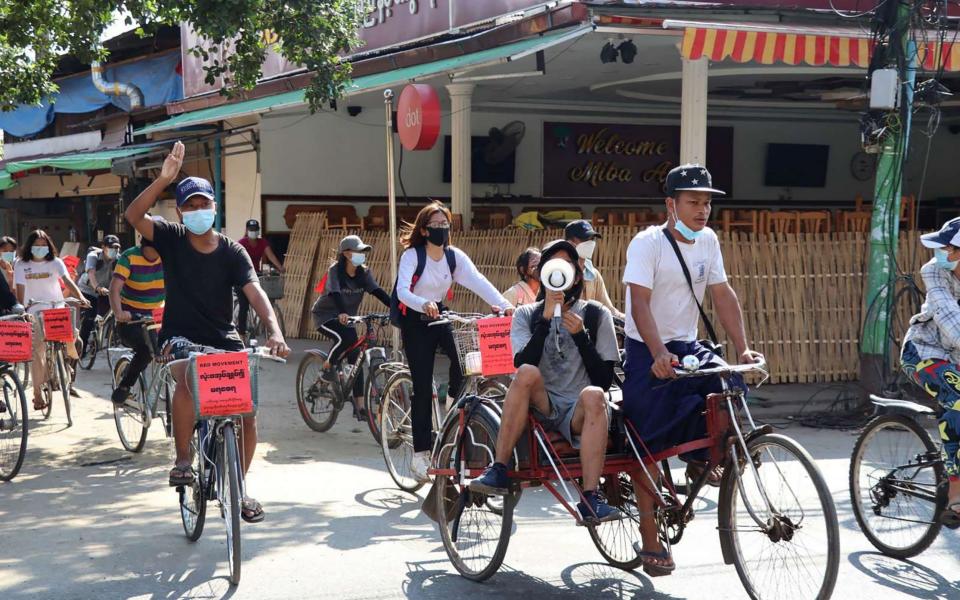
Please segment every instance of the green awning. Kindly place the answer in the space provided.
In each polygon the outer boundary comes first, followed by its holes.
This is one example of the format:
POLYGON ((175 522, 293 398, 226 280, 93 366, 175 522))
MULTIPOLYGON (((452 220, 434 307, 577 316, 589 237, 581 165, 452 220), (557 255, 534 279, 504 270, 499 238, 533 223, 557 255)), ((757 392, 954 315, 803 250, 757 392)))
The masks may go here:
MULTIPOLYGON (((139 147, 125 147, 106 150, 84 152, 50 156, 19 161, 15 160, 8 161, 3 168, 7 176, 20 172, 42 167, 52 167, 65 170, 80 171, 110 169, 114 159, 137 155, 156 150, 155 146, 139 147)), ((0 186, 3 186, 3 171, 0 171, 0 186)))
POLYGON ((5 171, 0 170, 0 191, 8 189, 15 186, 16 182, 12 180, 11 175, 5 171))
MULTIPOLYGON (((415 66, 401 68, 355 79, 347 87, 344 96, 373 91, 401 83, 410 82, 450 72, 485 67, 512 61, 567 41, 575 39, 593 30, 593 26, 588 25, 546 33, 536 37, 473 53, 415 66)), ((277 95, 203 109, 175 116, 167 120, 152 124, 135 131, 135 135, 154 133, 247 116, 306 104, 303 89, 277 95)))

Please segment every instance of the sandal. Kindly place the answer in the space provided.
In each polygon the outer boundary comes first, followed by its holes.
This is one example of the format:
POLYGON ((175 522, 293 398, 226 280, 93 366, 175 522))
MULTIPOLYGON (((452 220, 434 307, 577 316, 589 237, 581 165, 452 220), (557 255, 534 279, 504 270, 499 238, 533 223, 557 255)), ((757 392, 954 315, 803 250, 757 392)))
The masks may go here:
POLYGON ((955 529, 960 527, 960 501, 949 503, 939 519, 941 523, 951 529, 955 529))
POLYGON ((176 464, 169 473, 169 486, 172 487, 188 486, 193 484, 196 474, 191 464, 176 464))
POLYGON ((48 404, 45 398, 42 395, 38 397, 36 395, 33 399, 33 406, 34 410, 39 411, 43 411, 48 408, 48 404))
MULTIPOLYGON (((686 477, 692 481, 698 481, 703 473, 707 466, 703 461, 688 461, 686 469, 686 477)), ((723 476, 723 467, 718 465, 711 470, 706 479, 705 483, 712 487, 719 487, 723 476)))
POLYGON ((261 504, 256 500, 252 498, 243 498, 241 505, 241 518, 248 523, 258 523, 263 521, 265 517, 265 514, 261 504))
POLYGON ((655 577, 668 576, 676 569, 676 565, 673 560, 671 552, 667 549, 656 552, 643 551, 641 542, 634 542, 634 548, 643 565, 643 570, 649 577, 655 577))

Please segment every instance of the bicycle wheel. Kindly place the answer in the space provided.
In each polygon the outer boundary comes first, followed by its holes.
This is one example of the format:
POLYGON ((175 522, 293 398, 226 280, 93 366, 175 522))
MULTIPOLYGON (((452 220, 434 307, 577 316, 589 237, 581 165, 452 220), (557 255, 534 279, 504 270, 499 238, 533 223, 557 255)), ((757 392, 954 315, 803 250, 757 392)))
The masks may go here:
POLYGON ((81 350, 79 362, 80 367, 86 370, 90 370, 94 365, 99 348, 99 344, 102 333, 102 324, 94 327, 85 343, 80 344, 81 350))
POLYGON ((413 382, 408 372, 402 371, 393 375, 389 380, 384 391, 381 409, 380 427, 381 433, 381 447, 386 466, 391 477, 400 489, 410 492, 418 491, 424 484, 416 479, 411 472, 412 462, 414 453, 412 427, 413 382))
POLYGON ((937 501, 937 490, 944 478, 939 450, 927 432, 913 419, 899 415, 881 415, 871 420, 866 426, 855 444, 850 464, 849 481, 852 507, 858 523, 870 543, 885 555, 903 559, 918 555, 931 545, 941 530, 939 518, 943 508, 937 501))
MULTIPOLYGON (((114 419, 119 438, 124 448, 131 452, 137 453, 142 451, 148 434, 146 389, 141 376, 131 390, 125 403, 121 405, 113 404, 114 419)), ((117 360, 113 370, 113 388, 117 389, 131 361, 130 357, 124 356, 117 360)))
POLYGON ((101 340, 100 349, 104 350, 108 363, 109 368, 112 370, 113 366, 110 352, 110 348, 114 348, 120 346, 120 342, 115 319, 112 312, 105 317, 103 333, 101 340))
POLYGON ((628 473, 622 472, 615 475, 605 476, 601 479, 600 489, 607 498, 610 505, 619 509, 623 518, 619 520, 606 522, 587 527, 591 539, 600 553, 611 566, 625 570, 633 570, 642 563, 634 548, 634 543, 640 541, 640 514, 631 478, 628 473))
POLYGON ((319 432, 324 432, 330 429, 336 422, 340 408, 337 403, 330 384, 322 379, 323 365, 326 359, 326 353, 317 354, 307 353, 301 361, 298 369, 296 389, 298 408, 305 423, 313 430, 319 432))
POLYGON ((199 424, 195 429, 191 441, 192 466, 196 474, 193 484, 188 487, 184 486, 178 487, 180 511, 183 528, 186 536, 191 542, 195 542, 201 537, 205 522, 207 496, 205 491, 206 477, 206 462, 202 454, 203 440, 203 430, 199 424))
POLYGON ((20 382, 25 390, 30 383, 30 362, 22 362, 20 363, 16 363, 14 369, 17 374, 20 382))
POLYGON ((55 354, 56 376, 59 381, 59 388, 63 398, 67 420, 68 427, 72 427, 72 423, 70 399, 69 391, 71 383, 66 366, 63 348, 58 348, 55 354))
POLYGON ((14 369, 5 365, 0 372, 0 480, 8 481, 14 478, 21 468, 27 447, 28 431, 27 408, 25 392, 14 369))
POLYGON ((748 444, 749 456, 754 468, 735 450, 738 460, 727 463, 719 494, 719 529, 726 562, 733 562, 748 595, 755 600, 773 598, 780 600, 792 598, 825 600, 831 597, 839 567, 839 531, 835 507, 827 485, 810 455, 792 439, 778 434, 768 434, 752 439, 748 444))
POLYGON ((381 444, 381 436, 380 423, 383 393, 390 375, 389 371, 379 368, 375 368, 368 374, 365 397, 365 404, 368 426, 373 437, 377 444, 381 444))
POLYGON ((218 490, 224 520, 226 525, 228 566, 230 570, 230 580, 233 585, 237 585, 240 580, 241 570, 240 495, 240 467, 237 440, 233 424, 227 422, 222 429, 223 449, 220 466, 218 470, 222 479, 218 490))
MULTIPOLYGON (((457 477, 437 475, 434 482, 437 505, 436 514, 444 548, 455 569, 465 578, 475 581, 483 581, 496 573, 504 559, 510 539, 514 509, 521 495, 519 491, 502 498, 502 508, 493 511, 485 496, 471 493, 467 486, 460 485, 457 477)), ((463 441, 457 465, 458 420, 451 421, 446 428, 434 463, 440 469, 452 469, 465 468, 479 470, 490 464, 495 451, 497 432, 496 426, 481 416, 476 415, 464 425, 463 441)))

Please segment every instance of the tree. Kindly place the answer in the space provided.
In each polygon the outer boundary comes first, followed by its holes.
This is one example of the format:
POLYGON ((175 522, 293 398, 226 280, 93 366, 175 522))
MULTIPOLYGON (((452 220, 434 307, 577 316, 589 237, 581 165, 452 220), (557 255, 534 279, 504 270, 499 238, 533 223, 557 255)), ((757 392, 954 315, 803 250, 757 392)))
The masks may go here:
POLYGON ((314 74, 306 93, 312 109, 338 97, 350 78, 350 64, 340 58, 359 43, 357 33, 364 0, 114 0, 0 0, 0 110, 10 110, 21 104, 35 105, 58 90, 52 79, 60 55, 69 54, 84 62, 107 60, 107 52, 99 42, 102 34, 121 13, 128 24, 138 24, 143 35, 159 24, 190 23, 195 31, 210 44, 207 48, 199 46, 189 49, 199 56, 208 57, 210 48, 222 48, 227 59, 222 62, 211 61, 205 68, 208 82, 224 77, 224 93, 230 94, 256 86, 271 36, 279 37, 278 51, 288 60, 304 66, 314 74))

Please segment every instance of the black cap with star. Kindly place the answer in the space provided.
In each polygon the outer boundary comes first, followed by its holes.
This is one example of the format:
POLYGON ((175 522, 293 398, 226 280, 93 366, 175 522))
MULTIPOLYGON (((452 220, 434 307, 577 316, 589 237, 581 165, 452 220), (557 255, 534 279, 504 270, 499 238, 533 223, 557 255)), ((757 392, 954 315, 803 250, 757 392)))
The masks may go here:
POLYGON ((712 187, 712 178, 710 173, 705 167, 695 164, 685 164, 674 168, 667 175, 665 188, 668 196, 673 197, 677 191, 697 191, 713 193, 714 194, 725 195, 725 192, 712 187))

